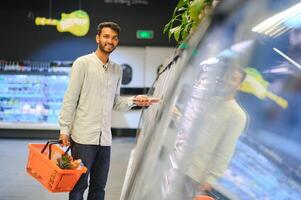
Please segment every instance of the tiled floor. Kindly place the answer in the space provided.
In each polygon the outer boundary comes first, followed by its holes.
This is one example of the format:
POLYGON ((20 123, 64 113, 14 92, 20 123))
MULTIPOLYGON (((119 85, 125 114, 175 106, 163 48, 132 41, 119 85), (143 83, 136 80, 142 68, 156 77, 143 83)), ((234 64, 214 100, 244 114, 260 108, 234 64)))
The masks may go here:
MULTIPOLYGON (((46 140, 12 139, 0 139, 0 200, 68 200, 68 193, 50 193, 34 179, 27 174, 25 169, 26 165, 28 152, 27 145, 29 143, 44 143, 46 140)), ((106 200, 119 200, 120 195, 123 182, 131 149, 134 147, 135 139, 134 137, 114 137, 113 142, 111 164, 110 172, 106 190, 106 200)))

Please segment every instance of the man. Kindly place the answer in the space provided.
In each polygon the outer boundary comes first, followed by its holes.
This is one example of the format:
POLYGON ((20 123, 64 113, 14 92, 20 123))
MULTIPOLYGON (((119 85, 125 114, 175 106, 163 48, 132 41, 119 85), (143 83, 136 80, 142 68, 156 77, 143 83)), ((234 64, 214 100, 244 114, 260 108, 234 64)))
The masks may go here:
POLYGON ((226 70, 221 77, 217 77, 217 83, 214 96, 210 98, 211 108, 206 109, 209 113, 204 121, 201 131, 196 139, 196 145, 190 156, 192 158, 189 165, 184 170, 187 177, 186 182, 184 196, 188 199, 192 198, 195 194, 196 191, 203 192, 210 192, 217 181, 223 174, 226 171, 235 149, 236 143, 241 134, 244 130, 247 123, 247 115, 244 109, 239 105, 235 99, 235 93, 240 86, 241 82, 245 79, 246 73, 241 69, 239 67, 227 66, 226 70))
POLYGON ((118 46, 120 28, 116 23, 110 22, 105 22, 98 25, 96 40, 98 46, 95 52, 78 58, 74 62, 71 70, 69 86, 65 94, 59 119, 60 129, 60 138, 63 146, 69 146, 71 143, 71 152, 74 159, 81 159, 83 163, 88 169, 87 173, 83 174, 73 189, 69 194, 69 200, 82 200, 84 192, 88 186, 88 178, 90 173, 88 200, 104 200, 106 183, 109 169, 112 139, 111 132, 111 117, 112 109, 123 110, 125 111, 136 105, 139 106, 148 106, 155 102, 145 96, 140 95, 133 97, 120 97, 120 88, 122 77, 122 70, 120 66, 109 59, 109 55, 118 46))

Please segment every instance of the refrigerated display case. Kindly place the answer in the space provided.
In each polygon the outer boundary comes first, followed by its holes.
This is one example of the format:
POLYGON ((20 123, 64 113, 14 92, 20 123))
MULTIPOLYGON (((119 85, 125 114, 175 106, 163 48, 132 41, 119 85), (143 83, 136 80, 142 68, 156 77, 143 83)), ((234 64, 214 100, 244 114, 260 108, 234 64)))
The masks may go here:
POLYGON ((20 62, 2 61, 0 63, 0 128, 31 129, 58 129, 57 120, 58 115, 62 101, 68 83, 70 68, 73 62, 40 62, 24 61, 20 62))

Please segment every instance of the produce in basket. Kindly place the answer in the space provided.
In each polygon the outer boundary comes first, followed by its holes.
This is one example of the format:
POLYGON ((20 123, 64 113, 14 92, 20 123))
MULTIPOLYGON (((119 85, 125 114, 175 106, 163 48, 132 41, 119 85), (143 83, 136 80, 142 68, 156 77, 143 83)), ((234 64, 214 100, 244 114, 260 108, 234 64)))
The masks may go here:
POLYGON ((63 154, 61 157, 57 158, 57 165, 62 169, 77 169, 80 165, 82 161, 80 160, 82 159, 73 160, 72 156, 71 156, 68 154, 63 154))

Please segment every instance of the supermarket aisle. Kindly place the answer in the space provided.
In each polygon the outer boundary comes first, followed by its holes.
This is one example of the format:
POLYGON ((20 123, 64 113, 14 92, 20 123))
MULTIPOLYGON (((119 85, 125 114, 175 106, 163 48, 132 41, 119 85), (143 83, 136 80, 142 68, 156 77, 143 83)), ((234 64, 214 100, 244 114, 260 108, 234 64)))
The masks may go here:
MULTIPOLYGON (((28 175, 27 174, 25 169, 27 160, 27 152, 28 154, 27 145, 29 143, 44 143, 45 140, 14 139, 13 139, 0 139, 0 162, 1 166, 0 175, 0 199, 3 200, 67 200, 67 193, 50 193, 35 180, 28 175)), ((122 186, 127 166, 130 150, 134 147, 135 139, 134 137, 115 137, 113 140, 111 167, 107 188, 106 200, 119 200, 122 186)))

